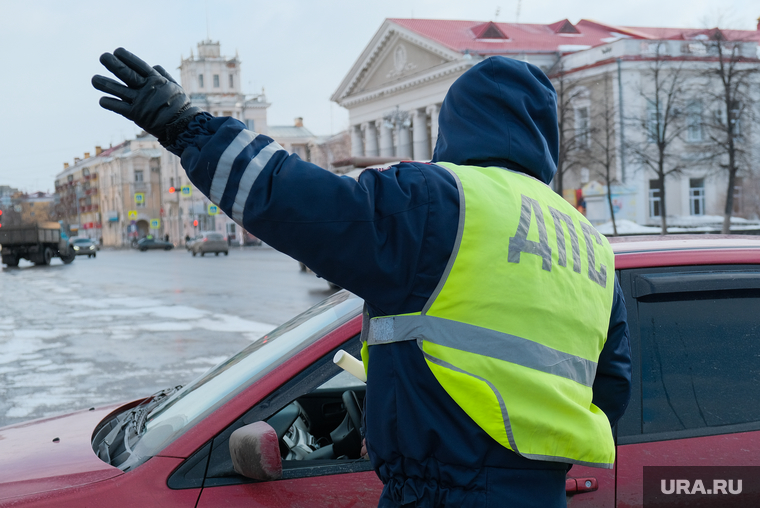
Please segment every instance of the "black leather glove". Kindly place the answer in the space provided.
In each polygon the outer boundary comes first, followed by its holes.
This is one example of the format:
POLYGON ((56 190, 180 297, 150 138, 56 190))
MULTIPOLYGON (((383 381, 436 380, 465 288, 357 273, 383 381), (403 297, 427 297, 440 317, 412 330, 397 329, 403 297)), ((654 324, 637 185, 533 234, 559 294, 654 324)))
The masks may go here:
POLYGON ((119 98, 102 97, 99 102, 102 107, 122 115, 156 137, 163 146, 170 146, 185 129, 194 116, 201 112, 200 108, 192 106, 189 99, 180 85, 160 66, 152 67, 130 52, 122 48, 117 48, 113 54, 105 53, 100 57, 100 62, 117 77, 123 81, 127 86, 107 77, 96 75, 91 79, 94 88, 119 98))

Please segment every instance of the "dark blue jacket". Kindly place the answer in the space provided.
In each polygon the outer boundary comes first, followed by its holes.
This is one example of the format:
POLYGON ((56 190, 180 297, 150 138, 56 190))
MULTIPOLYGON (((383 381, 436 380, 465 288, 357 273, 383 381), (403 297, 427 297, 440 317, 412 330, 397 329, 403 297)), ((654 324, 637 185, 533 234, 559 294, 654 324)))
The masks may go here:
MULTIPOLYGON (((191 181, 226 213, 266 243, 306 264, 321 276, 365 299, 371 316, 419 312, 438 284, 453 248, 459 212, 459 200, 455 181, 447 171, 434 164, 403 162, 381 171, 367 169, 358 180, 337 176, 284 151, 268 137, 251 133, 238 120, 198 114, 170 150, 179 155, 191 181)), ((427 367, 415 341, 371 347, 366 406, 366 434, 370 459, 385 487, 380 506, 486 506, 489 499, 499 505, 511 498, 525 501, 529 493, 538 507, 564 504, 564 477, 568 465, 523 459, 490 439, 446 394, 427 367)), ((439 136, 432 160, 483 166, 501 166, 522 171, 548 183, 556 171, 558 144, 555 92, 545 75, 533 65, 495 56, 474 66, 452 85, 439 114, 439 136)), ((622 415, 630 395, 630 357, 625 307, 617 283, 608 338, 599 360, 593 399, 613 423, 622 415)))

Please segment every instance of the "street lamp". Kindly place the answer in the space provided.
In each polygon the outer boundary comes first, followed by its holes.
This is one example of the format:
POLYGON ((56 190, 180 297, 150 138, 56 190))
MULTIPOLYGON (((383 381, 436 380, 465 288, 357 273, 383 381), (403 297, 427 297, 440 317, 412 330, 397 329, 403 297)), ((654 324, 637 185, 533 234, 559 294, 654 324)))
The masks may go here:
POLYGON ((408 156, 402 153, 402 147, 405 148, 410 145, 410 142, 407 129, 411 126, 411 119, 408 112, 400 109, 398 105, 396 108, 383 116, 383 124, 385 128, 393 130, 396 132, 396 139, 397 143, 395 156, 408 156), (401 132, 402 128, 406 130, 407 134, 406 139, 402 140, 401 137, 401 132))

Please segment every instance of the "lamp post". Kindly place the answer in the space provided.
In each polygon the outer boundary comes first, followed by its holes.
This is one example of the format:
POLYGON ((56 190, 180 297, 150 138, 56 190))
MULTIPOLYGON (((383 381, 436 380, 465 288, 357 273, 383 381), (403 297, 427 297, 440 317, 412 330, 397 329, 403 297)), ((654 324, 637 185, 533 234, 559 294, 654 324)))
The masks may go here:
POLYGON ((400 110, 399 106, 395 106, 397 107, 383 117, 384 126, 389 129, 395 130, 396 134, 396 145, 395 156, 400 157, 406 157, 411 158, 411 151, 407 151, 411 146, 411 142, 408 130, 411 124, 411 120, 407 111, 400 110))

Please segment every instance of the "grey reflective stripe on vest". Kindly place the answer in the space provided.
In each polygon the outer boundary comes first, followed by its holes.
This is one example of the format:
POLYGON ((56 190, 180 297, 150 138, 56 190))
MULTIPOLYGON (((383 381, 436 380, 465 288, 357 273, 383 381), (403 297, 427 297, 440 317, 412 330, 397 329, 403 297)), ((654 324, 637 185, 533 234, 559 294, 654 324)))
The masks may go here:
POLYGON ((239 186, 232 209, 232 219, 242 225, 244 207, 255 180, 274 154, 278 151, 284 150, 279 144, 273 141, 265 147, 261 149, 257 155, 250 161, 243 174, 240 181, 239 186))
POLYGON ((219 204, 227 184, 233 163, 237 157, 258 135, 257 133, 243 129, 228 146, 222 154, 217 164, 210 190, 209 195, 210 200, 215 204, 219 204))
POLYGON ((369 346, 409 340, 426 341, 439 345, 471 353, 512 363, 571 380, 588 387, 592 387, 597 367, 596 362, 563 352, 535 342, 513 335, 454 321, 427 315, 409 315, 378 318, 371 318, 367 340, 369 346))

